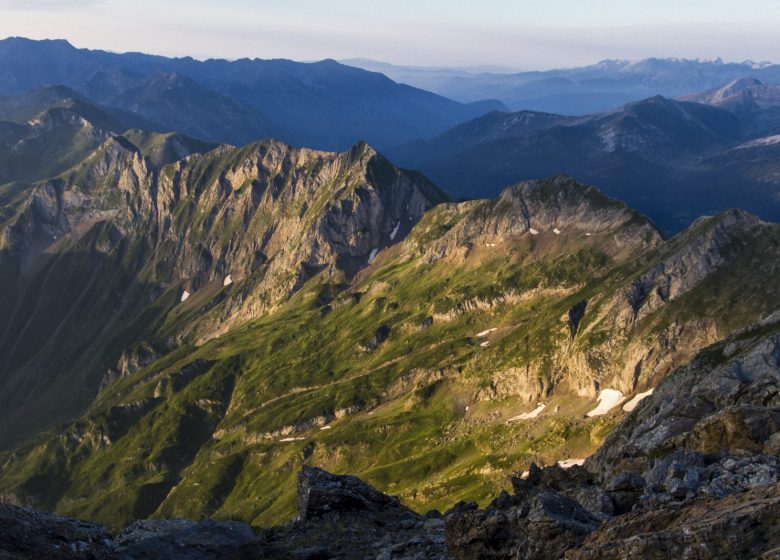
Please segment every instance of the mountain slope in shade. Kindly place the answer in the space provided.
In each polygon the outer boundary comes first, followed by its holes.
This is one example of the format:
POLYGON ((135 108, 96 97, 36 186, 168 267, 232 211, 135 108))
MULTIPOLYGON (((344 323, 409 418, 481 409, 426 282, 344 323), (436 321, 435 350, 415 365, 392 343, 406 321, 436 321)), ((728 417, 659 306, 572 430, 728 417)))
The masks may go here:
POLYGON ((238 148, 223 146, 194 156, 186 138, 131 131, 126 135, 111 135, 80 162, 54 178, 12 190, 0 222, 0 252, 3 286, 0 306, 7 319, 0 339, 4 413, 2 438, 19 438, 60 422, 83 410, 96 394, 101 378, 125 348, 149 335, 185 295, 194 294, 191 301, 167 316, 172 339, 190 335, 194 340, 213 337, 234 324, 272 308, 316 274, 355 274, 378 250, 403 236, 428 207, 444 198, 423 176, 398 170, 364 143, 341 155, 293 148, 271 140, 238 148), (193 327, 186 314, 203 315, 202 304, 215 296, 222 303, 193 327), (158 164, 181 155, 189 156, 158 168, 158 164), (227 278, 244 288, 232 289, 227 278))
POLYGON ((295 144, 326 149, 345 149, 361 139, 383 148, 438 133, 454 125, 493 110, 507 109, 499 102, 459 103, 432 93, 394 82, 383 75, 345 66, 329 60, 312 63, 300 63, 284 60, 243 59, 231 62, 220 60, 197 61, 191 58, 174 59, 137 53, 119 54, 75 48, 65 41, 33 41, 17 37, 0 41, 0 95, 17 95, 45 85, 60 84, 70 87, 98 103, 132 109, 165 126, 212 141, 237 144, 273 135, 295 144))
POLYGON ((57 86, 33 91, 26 95, 0 100, 0 145, 2 149, 0 172, 0 184, 17 183, 1 187, 6 195, 24 187, 22 183, 56 176, 83 159, 111 137, 129 131, 127 137, 139 141, 138 147, 158 163, 180 159, 192 153, 207 151, 215 146, 177 133, 165 133, 147 132, 158 127, 133 112, 96 105, 68 88, 57 86), (141 134, 139 127, 148 130, 141 134))
POLYGON ((745 207, 768 219, 779 219, 777 169, 771 158, 763 158, 761 152, 752 152, 753 157, 749 162, 745 151, 734 150, 754 141, 763 145, 779 133, 778 107, 753 105, 744 110, 703 104, 653 97, 609 113, 580 117, 568 117, 528 112, 506 114, 494 113, 461 125, 430 140, 418 141, 390 150, 389 154, 403 165, 419 168, 455 197, 479 197, 493 195, 514 181, 564 172, 602 186, 607 193, 620 198, 649 215, 666 231, 676 232, 702 214, 712 214, 733 206, 745 207))

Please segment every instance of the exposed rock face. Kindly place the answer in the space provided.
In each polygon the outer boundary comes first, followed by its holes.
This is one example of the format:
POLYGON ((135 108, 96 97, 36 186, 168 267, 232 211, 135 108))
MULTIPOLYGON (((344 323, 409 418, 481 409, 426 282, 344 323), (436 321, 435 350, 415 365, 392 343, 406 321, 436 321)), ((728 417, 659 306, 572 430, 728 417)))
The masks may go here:
POLYGON ((294 148, 270 140, 239 148, 224 146, 160 167, 125 136, 110 136, 77 164, 53 179, 31 184, 0 219, 0 312, 10 318, 0 333, 0 420, 0 447, 83 413, 100 389, 183 343, 200 344, 280 304, 315 274, 343 281, 365 267, 378 251, 402 240, 427 209, 446 198, 434 185, 416 173, 399 170, 363 142, 341 154, 294 148), (155 340, 153 332, 165 314, 177 308, 178 324, 164 340, 155 340), (38 386, 33 399, 28 387, 38 386), (145 349, 140 342, 152 339, 145 349))
POLYGON ((629 557, 696 558, 774 557, 780 550, 780 529, 775 521, 780 507, 780 461, 777 456, 778 424, 778 384, 780 373, 780 336, 777 332, 780 316, 776 315, 699 354, 689 365, 674 372, 614 431, 600 451, 586 462, 585 468, 574 467, 566 471, 557 466, 541 470, 532 465, 526 480, 513 479, 515 496, 503 495, 484 510, 463 504, 446 513, 448 546, 455 558, 625 558, 629 557))
POLYGON ((626 251, 632 251, 637 254, 660 243, 663 237, 651 222, 622 203, 607 197, 594 188, 579 184, 569 176, 559 176, 544 180, 526 181, 505 189, 497 198, 440 207, 436 225, 449 224, 451 229, 425 248, 425 254, 430 260, 461 255, 473 247, 500 243, 522 234, 537 235, 541 232, 555 232, 578 236, 587 236, 607 232, 611 234, 609 242, 602 247, 605 252, 616 256, 626 251))
POLYGON ((438 514, 422 516, 401 505, 398 499, 383 494, 353 476, 332 475, 318 468, 304 467, 298 478, 298 518, 293 524, 265 531, 261 538, 261 558, 329 558, 346 560, 352 558, 403 559, 449 558, 444 541, 444 522, 438 514))
POLYGON ((734 336, 726 342, 707 349, 656 387, 652 396, 640 403, 632 416, 611 434, 600 451, 588 461, 587 466, 592 471, 607 474, 644 470, 651 466, 650 458, 668 454, 682 448, 707 453, 744 451, 754 453, 765 451, 777 453, 772 437, 778 430, 778 414, 780 410, 780 336, 776 334, 757 339, 755 334, 773 327, 780 317, 775 314, 763 322, 734 336))
POLYGON ((401 505, 398 499, 383 494, 353 476, 333 475, 316 468, 305 467, 298 477, 299 518, 292 524, 255 533, 248 525, 235 522, 172 520, 140 520, 113 536, 100 525, 35 512, 26 509, 0 504, 0 557, 10 559, 45 558, 75 560, 146 560, 178 558, 186 560, 249 559, 340 559, 367 558, 390 559, 450 559, 444 541, 444 523, 439 515, 421 516, 401 505))

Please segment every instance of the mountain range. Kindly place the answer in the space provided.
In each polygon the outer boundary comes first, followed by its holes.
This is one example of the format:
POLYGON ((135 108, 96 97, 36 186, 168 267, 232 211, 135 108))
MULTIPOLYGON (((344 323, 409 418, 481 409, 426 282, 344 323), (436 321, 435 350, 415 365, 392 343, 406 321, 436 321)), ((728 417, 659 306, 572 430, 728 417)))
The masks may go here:
MULTIPOLYGON (((515 184, 495 198, 454 203, 421 174, 399 169, 364 142, 341 154, 294 148, 272 140, 240 146, 208 146, 183 136, 131 130, 120 134, 102 128, 118 118, 77 101, 53 96, 54 106, 20 127, 44 144, 76 147, 42 178, 32 176, 4 185, 0 242, 3 326, 0 371, 2 445, 0 490, 7 499, 117 526, 148 516, 229 517, 267 526, 293 515, 295 466, 303 460, 337 471, 357 473, 418 509, 450 507, 457 499, 482 499, 502 489, 505 470, 534 462, 582 458, 594 450, 623 414, 615 402, 640 396, 701 349, 774 311, 778 296, 775 278, 780 260, 780 229, 741 210, 701 219, 669 240, 642 214, 566 176, 515 184)), ((43 168, 50 155, 32 148, 30 169, 43 168)))
POLYGON ((772 84, 780 84, 780 66, 771 63, 746 61, 737 63, 714 60, 694 60, 670 58, 651 58, 639 60, 606 60, 586 67, 519 72, 506 69, 453 69, 398 66, 362 59, 346 60, 345 64, 380 72, 399 82, 422 88, 462 102, 468 102, 486 98, 498 98, 514 111, 524 110, 572 115, 582 115, 606 111, 627 103, 658 95, 673 97, 689 95, 715 88, 736 79, 750 77, 772 84))
POLYGON ((629 104, 610 112, 580 117, 572 117, 527 111, 512 113, 495 112, 463 124, 433 138, 417 141, 387 151, 391 158, 403 165, 419 169, 454 197, 494 196, 508 183, 564 172, 597 185, 647 214, 667 232, 676 232, 702 214, 712 214, 738 205, 771 220, 780 219, 780 182, 774 152, 780 130, 780 86, 766 85, 753 79, 740 79, 702 94, 679 100, 658 96, 629 104))
POLYGON ((238 61, 178 59, 134 53, 120 54, 76 48, 63 40, 34 41, 22 38, 10 38, 0 41, 0 95, 17 96, 45 86, 62 85, 71 88, 95 103, 130 111, 151 122, 157 131, 175 131, 213 142, 243 144, 259 138, 277 138, 297 145, 326 149, 345 149, 359 140, 369 141, 383 148, 440 132, 458 123, 505 106, 498 101, 480 101, 464 104, 406 85, 398 84, 381 74, 365 71, 327 60, 314 63, 300 63, 287 60, 242 59, 238 61))
MULTIPOLYGON (((764 554, 780 540, 772 522, 780 508, 778 368, 780 276, 780 86, 744 76, 673 99, 658 95, 584 117, 532 111, 506 112, 500 101, 466 105, 331 61, 307 64, 276 60, 202 61, 76 49, 64 41, 0 40, 0 399, 0 556, 70 558, 154 558, 186 554, 194 558, 618 558, 632 555, 724 557, 764 554)), ((702 85, 730 65, 667 61, 656 64, 603 63, 601 71, 661 84, 699 68, 702 85)), ((751 65, 768 76, 773 66, 751 65)))

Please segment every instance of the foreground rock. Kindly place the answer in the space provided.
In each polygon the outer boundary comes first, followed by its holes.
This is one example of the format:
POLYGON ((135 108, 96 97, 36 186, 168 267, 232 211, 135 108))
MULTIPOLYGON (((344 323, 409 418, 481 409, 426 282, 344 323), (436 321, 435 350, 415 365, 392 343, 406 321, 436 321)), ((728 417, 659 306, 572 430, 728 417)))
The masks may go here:
POLYGON ((298 493, 299 516, 293 524, 266 531, 262 536, 260 558, 338 559, 366 558, 389 559, 421 559, 448 558, 444 535, 444 523, 439 514, 422 516, 401 505, 397 498, 385 495, 353 476, 339 476, 330 474, 318 468, 305 467, 299 476, 298 493))

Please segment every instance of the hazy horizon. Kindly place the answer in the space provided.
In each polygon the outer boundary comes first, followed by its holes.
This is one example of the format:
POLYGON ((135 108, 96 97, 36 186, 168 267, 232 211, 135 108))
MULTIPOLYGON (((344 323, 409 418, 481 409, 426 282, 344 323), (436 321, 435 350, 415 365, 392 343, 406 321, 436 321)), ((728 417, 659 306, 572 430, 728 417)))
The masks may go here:
POLYGON ((313 0, 301 0, 283 5, 262 1, 228 0, 212 6, 204 0, 175 0, 161 6, 145 0, 134 2, 127 0, 0 0, 0 36, 22 36, 34 39, 63 38, 78 47, 124 52, 135 51, 171 56, 191 56, 195 58, 286 58, 301 61, 362 58, 403 66, 440 67, 471 67, 492 66, 523 71, 582 66, 607 59, 634 60, 654 57, 734 61, 776 61, 780 43, 776 30, 780 24, 780 11, 771 0, 757 0, 736 10, 730 2, 694 0, 683 5, 669 0, 661 0, 650 5, 634 1, 604 0, 581 1, 489 0, 476 6, 473 2, 433 0, 420 4, 408 0, 368 5, 350 0, 335 0, 324 6, 313 0))

